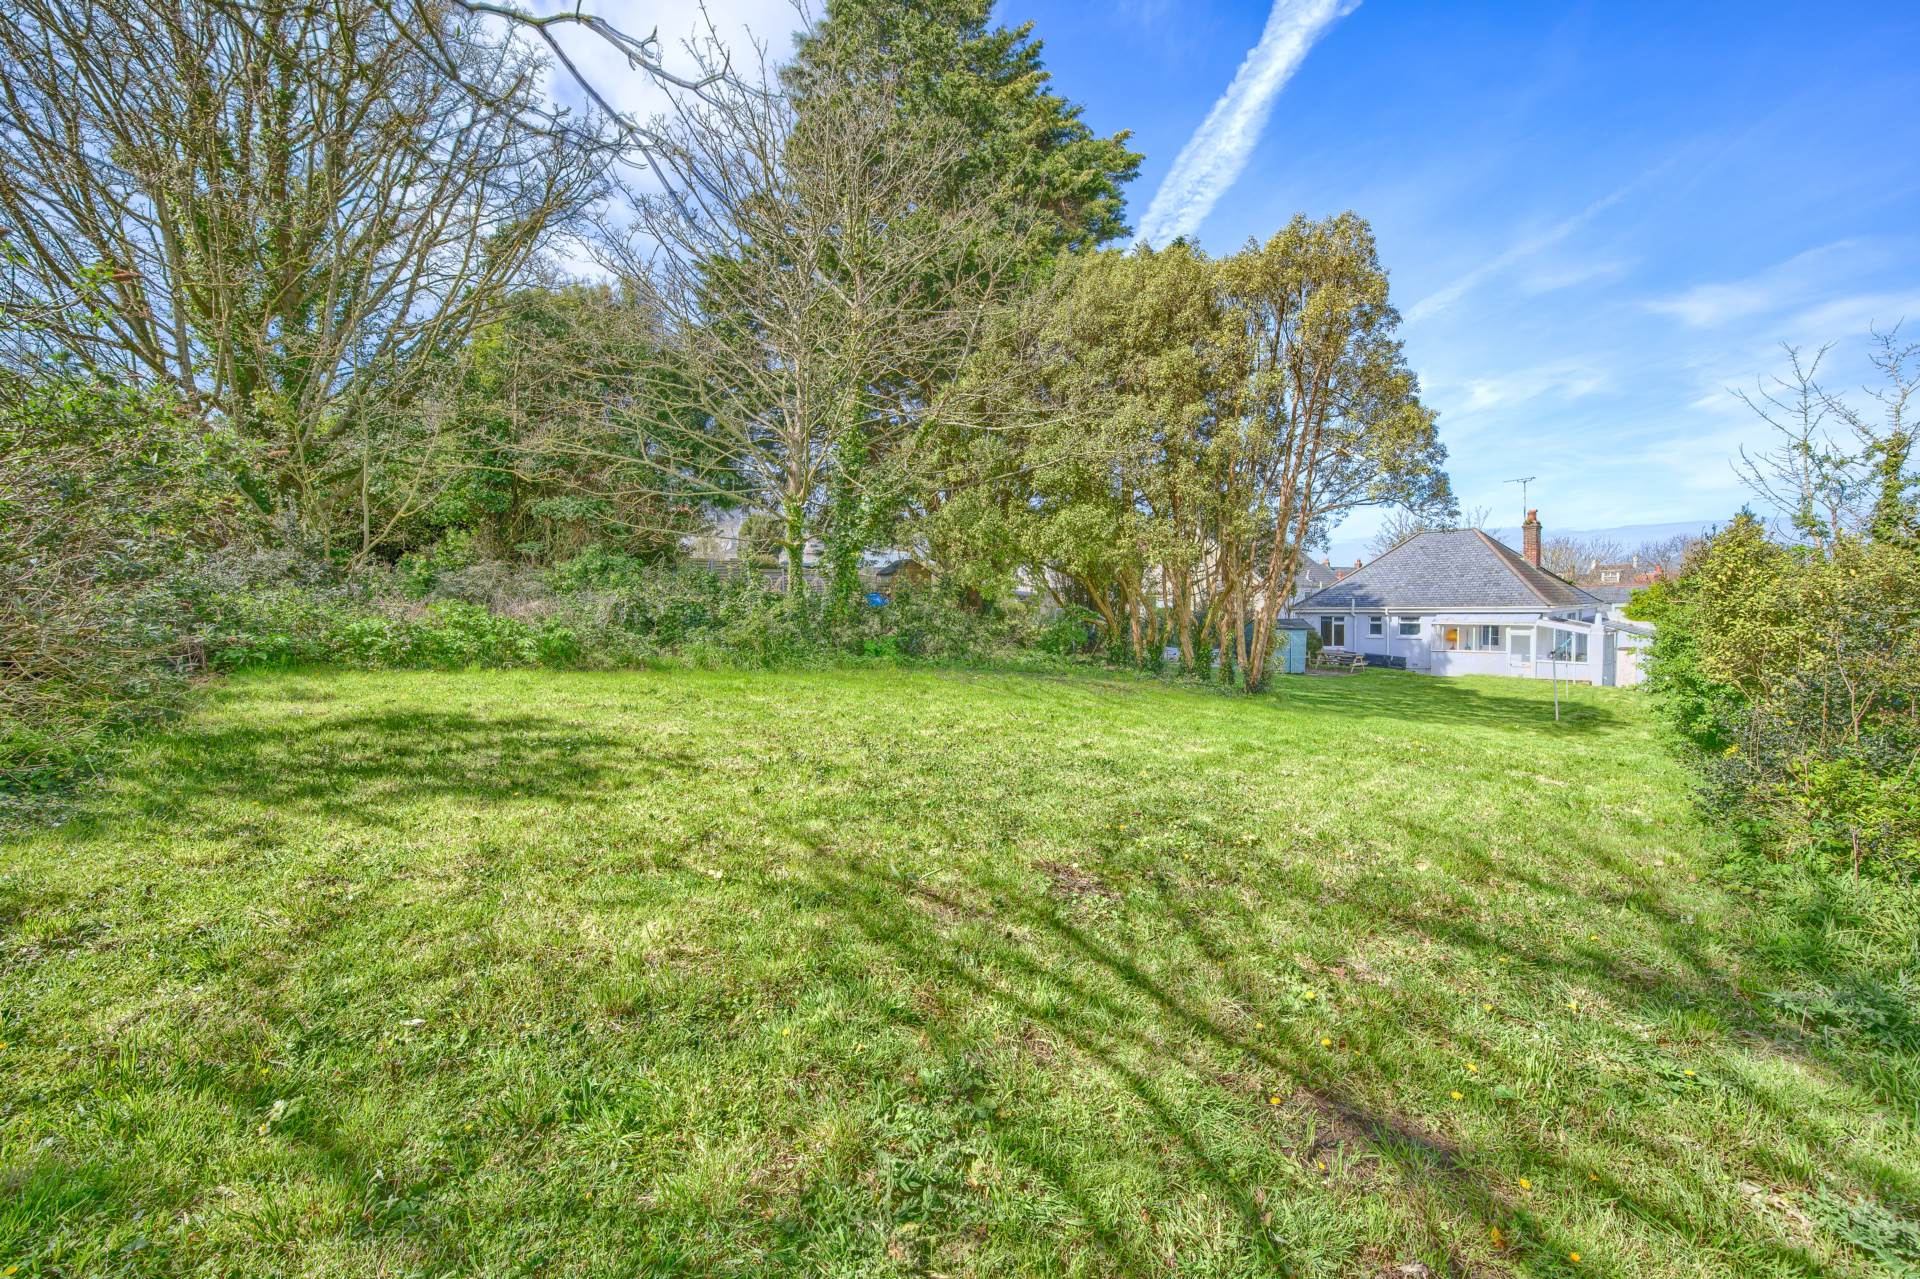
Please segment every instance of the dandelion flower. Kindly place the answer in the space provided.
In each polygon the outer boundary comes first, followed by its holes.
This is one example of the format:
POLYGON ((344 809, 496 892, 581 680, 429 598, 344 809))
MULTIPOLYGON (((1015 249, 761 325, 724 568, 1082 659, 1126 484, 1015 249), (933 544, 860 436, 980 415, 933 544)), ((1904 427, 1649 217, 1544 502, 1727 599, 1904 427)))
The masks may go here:
POLYGON ((1578 1251, 1569 1252, 1569 1261, 1574 1264, 1579 1264, 1581 1261, 1581 1255, 1578 1251))
POLYGON ((1490 1235, 1492 1244, 1496 1247, 1501 1247, 1504 1243, 1502 1231, 1496 1226, 1491 1229, 1490 1235))
POLYGON ((1517 1185, 1524 1191, 1531 1189, 1531 1183, 1529 1179, 1522 1177, 1518 1179, 1517 1185))
POLYGON ((1303 998, 1310 1001, 1317 999, 1317 992, 1309 990, 1304 993, 1303 998))
POLYGON ((1691 1069, 1685 1069, 1683 1072, 1684 1076, 1690 1078, 1695 1077, 1695 1071, 1691 1069))
POLYGON ((1576 1001, 1568 1001, 1567 1006, 1569 1010, 1578 1011, 1578 1005, 1576 1001))
POLYGON ((1270 1105, 1278 1107, 1281 1103, 1281 1098, 1277 1095, 1271 1095, 1269 1099, 1270 1105))
POLYGON ((1257 1021, 1254 1023, 1255 1029, 1264 1029, 1265 1027, 1263 1022, 1257 1021))
POLYGON ((781 1032, 783 1036, 791 1036, 791 1027, 784 1027, 781 1032))
POLYGON ((1494 1010, 1494 1005, 1489 1002, 1487 1003, 1483 1003, 1483 1011, 1490 1013, 1494 1010))
POLYGON ((1326 1047, 1330 1047, 1332 1043, 1331 1037, 1321 1037, 1320 1042, 1321 1046, 1326 1047))
POLYGON ((1450 1094, 1451 1099, 1457 1101, 1464 1099, 1464 1094, 1458 1090, 1453 1090, 1450 1094))
POLYGON ((1470 1061, 1465 1064, 1465 1069, 1470 1073, 1477 1073, 1477 1065, 1473 1062, 1470 1061))

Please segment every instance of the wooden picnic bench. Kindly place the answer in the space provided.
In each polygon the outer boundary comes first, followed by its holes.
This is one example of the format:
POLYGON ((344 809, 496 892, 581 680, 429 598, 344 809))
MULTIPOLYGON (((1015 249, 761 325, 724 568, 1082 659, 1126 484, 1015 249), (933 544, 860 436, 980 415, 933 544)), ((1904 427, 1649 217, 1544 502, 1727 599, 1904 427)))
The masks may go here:
POLYGON ((1309 662, 1309 668, 1332 673, 1349 674, 1362 668, 1367 664, 1364 653, 1322 649, 1320 654, 1309 662))

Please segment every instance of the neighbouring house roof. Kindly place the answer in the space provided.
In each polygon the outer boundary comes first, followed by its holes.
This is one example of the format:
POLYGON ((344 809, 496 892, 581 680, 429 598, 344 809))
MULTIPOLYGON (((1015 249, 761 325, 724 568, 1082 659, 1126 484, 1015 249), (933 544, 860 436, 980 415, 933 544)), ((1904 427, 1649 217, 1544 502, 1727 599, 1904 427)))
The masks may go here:
POLYGON ((1629 601, 1631 597, 1641 586, 1629 584, 1611 584, 1607 585, 1587 585, 1580 588, 1597 599, 1609 604, 1623 604, 1629 601))
POLYGON ((1595 596, 1528 562, 1518 553, 1479 530, 1431 531, 1415 536, 1332 585, 1296 602, 1295 611, 1338 610, 1454 609, 1543 610, 1596 608, 1602 604, 1595 596))
POLYGON ((1329 565, 1302 555, 1295 573, 1295 586, 1297 590, 1306 590, 1315 591, 1334 584, 1341 579, 1339 573, 1329 565))

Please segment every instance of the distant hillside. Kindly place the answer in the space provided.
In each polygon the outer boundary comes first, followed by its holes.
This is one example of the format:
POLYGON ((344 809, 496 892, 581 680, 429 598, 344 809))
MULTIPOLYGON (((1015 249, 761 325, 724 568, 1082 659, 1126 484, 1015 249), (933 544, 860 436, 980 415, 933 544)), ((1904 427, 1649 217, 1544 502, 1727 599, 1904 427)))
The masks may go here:
MULTIPOLYGON (((1608 540, 1620 543, 1629 553, 1648 542, 1658 541, 1678 535, 1697 535, 1713 527, 1719 521, 1698 520, 1661 523, 1635 524, 1592 529, 1559 529, 1547 523, 1544 531, 1547 538, 1570 537, 1582 540, 1608 540)), ((1333 541, 1329 551, 1323 553, 1336 564, 1350 564, 1357 558, 1371 558, 1368 550, 1369 538, 1341 538, 1333 541)), ((1523 543, 1520 528, 1514 527, 1489 528, 1490 535, 1517 549, 1523 543)))

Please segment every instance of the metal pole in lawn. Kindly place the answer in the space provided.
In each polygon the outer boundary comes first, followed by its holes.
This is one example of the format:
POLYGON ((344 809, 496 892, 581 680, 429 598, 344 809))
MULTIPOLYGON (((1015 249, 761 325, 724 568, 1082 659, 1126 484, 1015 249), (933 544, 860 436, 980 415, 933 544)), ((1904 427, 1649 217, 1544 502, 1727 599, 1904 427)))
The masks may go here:
POLYGON ((1558 651, 1557 632, 1555 632, 1556 638, 1552 653, 1551 676, 1554 698, 1554 711, 1556 723, 1560 721, 1560 703, 1557 672, 1558 651))

